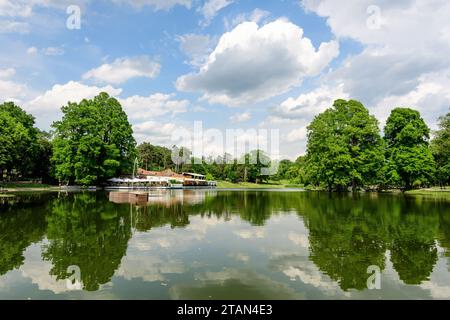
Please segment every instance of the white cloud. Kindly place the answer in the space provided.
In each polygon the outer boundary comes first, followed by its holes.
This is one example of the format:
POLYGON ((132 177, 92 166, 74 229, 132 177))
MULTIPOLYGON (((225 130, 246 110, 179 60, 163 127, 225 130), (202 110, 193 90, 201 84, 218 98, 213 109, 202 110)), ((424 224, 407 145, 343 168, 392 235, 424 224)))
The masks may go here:
POLYGON ((128 115, 130 119, 138 120, 153 119, 156 117, 168 114, 172 114, 173 115, 186 112, 189 105, 189 100, 173 100, 173 95, 157 93, 149 96, 132 96, 125 99, 120 99, 121 103, 128 115))
POLYGON ((25 104, 25 109, 35 115, 38 126, 44 129, 49 128, 51 123, 61 117, 61 107, 65 105, 69 102, 78 102, 84 99, 90 99, 102 92, 106 92, 112 96, 118 96, 122 91, 122 89, 117 89, 110 86, 100 87, 84 85, 84 84, 77 82, 71 81, 62 85, 55 85, 49 90, 25 104))
POLYGON ((19 33, 24 34, 29 32, 29 27, 28 23, 20 21, 4 20, 0 20, 0 34, 5 33, 19 33))
POLYGON ((15 75, 16 71, 14 68, 9 68, 7 69, 0 69, 0 78, 9 78, 15 75))
POLYGON ((37 53, 38 49, 35 47, 29 47, 27 50, 27 54, 28 54, 32 55, 37 53))
POLYGON ((231 116, 230 119, 232 122, 237 123, 249 121, 251 119, 251 115, 250 112, 246 112, 242 113, 238 113, 231 116))
POLYGON ((301 95, 296 98, 289 98, 283 102, 273 110, 273 114, 281 118, 294 119, 292 118, 311 120, 316 115, 324 111, 332 106, 335 100, 340 99, 348 99, 348 95, 343 90, 343 86, 342 84, 335 87, 328 87, 326 86, 320 87, 312 91, 301 95))
POLYGON ((195 66, 200 66, 206 62, 208 56, 212 51, 213 47, 216 43, 216 40, 208 35, 192 34, 187 34, 177 37, 180 43, 180 47, 183 52, 192 59, 189 63, 195 66))
POLYGON ((24 96, 24 92, 27 90, 26 86, 9 80, 4 80, 0 79, 0 95, 1 99, 5 99, 2 101, 9 101, 20 102, 21 98, 24 96))
POLYGON ((24 1, 4 0, 0 0, 0 16, 17 17, 27 17, 31 15, 32 13, 32 6, 24 1))
POLYGON ((42 50, 44 54, 44 55, 51 56, 59 56, 64 54, 64 50, 62 48, 58 47, 47 47, 42 50))
POLYGON ((157 121, 151 120, 133 126, 134 136, 138 143, 146 142, 150 142, 153 144, 163 145, 164 146, 171 147, 174 143, 172 139, 172 134, 178 127, 173 123, 164 123, 157 121))
POLYGON ((288 133, 286 139, 290 142, 302 141, 306 140, 307 136, 307 129, 306 127, 302 127, 300 128, 294 129, 288 133))
POLYGON ((25 96, 25 92, 27 92, 27 88, 25 85, 15 82, 10 79, 12 77, 16 74, 16 70, 13 68, 9 68, 5 69, 0 69, 0 99, 0 103, 7 101, 20 102, 23 97, 25 96))
POLYGON ((199 10, 203 15, 205 19, 202 24, 204 26, 209 25, 212 20, 217 14, 218 12, 228 6, 234 2, 233 0, 208 0, 199 10))
POLYGON ((254 9, 251 13, 247 14, 248 13, 243 13, 238 15, 234 18, 230 22, 228 18, 224 18, 225 29, 228 30, 244 22, 249 21, 254 22, 258 24, 264 19, 270 16, 270 12, 256 8, 258 9, 254 9))
POLYGON ((200 68, 199 72, 186 75, 178 78, 176 85, 179 90, 203 92, 203 98, 212 103, 218 103, 232 105, 241 105, 245 103, 255 103, 286 92, 292 88, 301 84, 304 78, 318 75, 339 53, 339 47, 337 42, 333 41, 321 44, 317 51, 309 39, 303 36, 303 29, 284 19, 280 19, 260 27, 255 22, 246 22, 239 25, 230 32, 224 34, 204 65, 200 68))
POLYGON ((443 0, 413 0, 393 1, 381 0, 376 2, 380 11, 379 28, 369 28, 367 24, 373 18, 374 11, 368 13, 368 7, 375 3, 370 0, 351 0, 344 6, 333 0, 305 0, 301 2, 305 8, 325 18, 333 33, 339 38, 350 38, 359 42, 364 46, 362 52, 348 57, 341 66, 327 76, 326 80, 330 85, 343 82, 345 91, 353 98, 360 100, 375 111, 378 116, 385 118, 387 113, 398 104, 415 107, 423 111, 425 117, 434 123, 437 117, 447 111, 450 104, 448 97, 448 82, 450 66, 450 51, 449 30, 450 2, 443 0))
POLYGON ((111 0, 115 3, 126 4, 128 4, 136 8, 140 9, 146 6, 149 6, 154 8, 154 10, 168 10, 178 5, 179 5, 183 6, 187 8, 191 8, 192 2, 192 0, 111 0))
POLYGON ((159 75, 160 69, 161 68, 160 64, 152 60, 146 56, 137 56, 139 57, 125 58, 119 58, 110 64, 104 64, 99 67, 89 71, 83 75, 83 79, 93 79, 101 83, 120 84, 125 82, 133 78, 139 77, 154 78, 159 75))

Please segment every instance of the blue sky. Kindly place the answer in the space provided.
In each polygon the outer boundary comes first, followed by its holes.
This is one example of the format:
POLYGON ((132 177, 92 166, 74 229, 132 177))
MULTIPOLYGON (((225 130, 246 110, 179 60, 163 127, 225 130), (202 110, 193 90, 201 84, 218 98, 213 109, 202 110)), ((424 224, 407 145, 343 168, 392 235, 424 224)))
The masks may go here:
MULTIPOLYGON (((9 100, 15 101, 36 117, 37 126, 47 130, 52 122, 61 118, 60 107, 68 102, 92 97, 104 90, 119 99, 133 124, 136 139, 169 146, 173 144, 172 131, 181 128, 192 131, 194 121, 202 121, 204 128, 250 130, 243 136, 250 140, 258 139, 251 130, 266 129, 280 129, 280 157, 294 159, 305 152, 307 126, 314 116, 332 105, 333 99, 352 98, 362 101, 380 121, 380 128, 393 107, 406 106, 418 109, 431 127, 435 129, 437 117, 448 112, 450 104, 450 4, 445 0, 404 0, 395 2, 384 0, 352 0, 344 2, 329 0, 281 0, 277 1, 229 0, 59 0, 0 0, 0 101, 9 100), (81 29, 70 30, 65 24, 70 16, 66 11, 69 5, 77 5, 81 10, 81 29)), ((205 153, 221 153, 217 140, 206 143, 205 153)))

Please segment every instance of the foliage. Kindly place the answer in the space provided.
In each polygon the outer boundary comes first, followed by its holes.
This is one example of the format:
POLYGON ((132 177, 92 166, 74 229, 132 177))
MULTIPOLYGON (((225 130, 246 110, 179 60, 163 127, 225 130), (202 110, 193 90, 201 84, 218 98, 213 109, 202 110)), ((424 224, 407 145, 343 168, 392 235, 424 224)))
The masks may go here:
POLYGON ((387 146, 387 152, 386 157, 387 161, 386 178, 389 183, 409 190, 415 187, 421 187, 432 183, 434 178, 435 168, 434 158, 429 148, 429 140, 430 130, 421 117, 419 112, 408 108, 396 108, 391 113, 387 121, 385 129, 385 139, 387 146))
POLYGON ((308 139, 306 169, 309 178, 315 185, 324 184, 330 190, 346 190, 350 185, 354 190, 359 186, 371 185, 377 182, 377 173, 383 162, 383 144, 379 133, 378 122, 360 102, 352 100, 337 100, 332 107, 316 117, 308 128, 308 139))
POLYGON ((147 142, 140 144, 137 148, 137 152, 140 163, 143 168, 147 170, 154 170, 173 169, 175 164, 172 161, 172 151, 165 147, 153 145, 147 142))
POLYGON ((100 184, 110 178, 131 171, 135 153, 135 143, 131 126, 126 115, 118 101, 106 93, 102 93, 90 100, 83 100, 79 103, 70 103, 66 106, 62 107, 63 119, 53 124, 55 134, 52 160, 55 166, 55 175, 58 180, 66 182, 70 184, 75 183, 82 185, 100 184))
POLYGON ((35 168, 36 163, 34 158, 37 152, 38 147, 38 130, 34 126, 34 117, 28 114, 18 106, 11 102, 7 102, 0 105, 0 172, 6 171, 10 177, 15 172, 17 176, 27 177, 35 168))
POLYGON ((450 185, 450 112, 448 114, 439 118, 439 130, 435 131, 435 136, 431 143, 431 149, 435 159, 436 165, 436 177, 438 181, 441 185, 450 185))

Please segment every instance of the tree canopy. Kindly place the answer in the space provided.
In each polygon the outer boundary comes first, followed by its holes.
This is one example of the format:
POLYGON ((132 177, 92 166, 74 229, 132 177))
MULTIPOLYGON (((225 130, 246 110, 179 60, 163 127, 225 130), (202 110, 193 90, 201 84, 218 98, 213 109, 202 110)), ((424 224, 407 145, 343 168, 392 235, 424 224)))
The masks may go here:
POLYGON ((52 125, 55 131, 53 154, 52 160, 55 166, 55 176, 59 181, 84 185, 100 184, 108 179, 130 171, 134 160, 136 143, 133 137, 133 131, 126 114, 117 100, 106 93, 102 93, 90 100, 83 100, 79 103, 70 103, 66 106, 62 107, 63 119, 52 125))
POLYGON ((386 154, 387 164, 387 180, 390 184, 399 185, 406 189, 410 189, 416 186, 422 186, 433 182, 435 170, 434 158, 429 148, 429 144, 430 130, 420 115, 418 111, 407 108, 395 108, 391 113, 386 123, 385 130, 385 139, 387 143, 387 150, 386 154))
POLYGON ((379 133, 378 122, 359 101, 352 100, 336 100, 333 107, 318 115, 308 127, 308 138, 306 168, 309 179, 316 184, 324 184, 330 190, 346 190, 350 185, 354 190, 359 186, 375 183, 377 173, 383 162, 383 144, 379 133))
POLYGON ((435 159, 436 165, 436 177, 438 181, 441 185, 446 185, 450 183, 450 113, 446 113, 448 114, 439 118, 439 129, 435 133, 435 137, 431 143, 431 149, 435 159))
POLYGON ((10 176, 14 170, 17 176, 27 176, 31 174, 34 169, 35 165, 39 165, 35 160, 36 154, 39 148, 38 140, 39 130, 34 127, 34 117, 27 113, 12 102, 7 102, 0 105, 0 169, 2 172, 6 171, 10 176))

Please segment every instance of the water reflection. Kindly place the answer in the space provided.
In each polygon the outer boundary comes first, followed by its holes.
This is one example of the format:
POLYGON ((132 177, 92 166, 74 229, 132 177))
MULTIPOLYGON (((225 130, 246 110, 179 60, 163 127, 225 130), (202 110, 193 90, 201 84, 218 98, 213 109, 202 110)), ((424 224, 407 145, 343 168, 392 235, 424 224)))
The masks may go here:
POLYGON ((146 193, 111 192, 25 195, 3 200, 0 206, 0 298, 12 297, 11 290, 42 298, 41 272, 51 277, 46 282, 61 283, 70 276, 67 271, 69 266, 80 266, 84 292, 52 291, 65 297, 76 297, 125 298, 245 298, 300 299, 305 298, 412 297, 416 298, 433 296, 450 298, 450 292, 441 289, 450 286, 449 258, 450 248, 450 203, 444 198, 408 197, 396 195, 335 195, 296 192, 244 191, 234 192, 183 190, 161 191, 146 193), (367 267, 377 265, 383 272, 383 290, 376 292, 367 291, 367 267), (48 270, 37 268, 38 263, 49 264, 48 270), (38 290, 29 286, 29 281, 38 285, 38 290))

